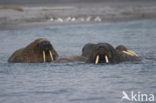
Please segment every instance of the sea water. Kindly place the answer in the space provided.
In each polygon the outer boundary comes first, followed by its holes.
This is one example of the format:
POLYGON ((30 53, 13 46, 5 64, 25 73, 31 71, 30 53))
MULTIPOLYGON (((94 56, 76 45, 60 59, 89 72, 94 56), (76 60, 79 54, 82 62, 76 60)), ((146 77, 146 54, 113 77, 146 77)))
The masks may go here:
MULTIPOLYGON (((122 103, 123 91, 130 95, 131 92, 140 93, 152 94, 156 96, 156 20, 142 20, 144 21, 121 22, 98 24, 86 24, 58 26, 52 26, 36 28, 27 29, 7 30, 0 31, 0 103, 122 103), (38 38, 46 38, 51 41, 52 44, 58 53, 60 57, 77 56, 81 55, 81 51, 83 46, 87 43, 94 43, 105 42, 109 43, 115 47, 121 44, 125 45, 129 49, 137 53, 142 60, 141 62, 127 62, 116 64, 98 64, 98 65, 86 63, 78 62, 60 64, 56 63, 8 63, 8 59, 14 51, 20 48, 24 47, 33 41, 38 38)), ((124 100, 124 103, 130 101, 124 100)))

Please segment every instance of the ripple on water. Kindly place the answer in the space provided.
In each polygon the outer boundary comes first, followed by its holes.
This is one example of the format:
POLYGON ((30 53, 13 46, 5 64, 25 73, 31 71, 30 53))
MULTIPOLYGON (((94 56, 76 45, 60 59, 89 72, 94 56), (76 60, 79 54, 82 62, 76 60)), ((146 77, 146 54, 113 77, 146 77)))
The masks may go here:
POLYGON ((64 26, 40 28, 24 30, 14 30, 0 31, 0 46, 2 50, 0 50, 0 102, 3 103, 44 103, 80 103, 84 102, 95 103, 103 103, 104 100, 107 103, 117 103, 121 102, 122 91, 124 90, 128 92, 135 91, 135 92, 156 93, 156 68, 155 42, 156 36, 155 37, 156 28, 156 21, 152 20, 147 21, 143 21, 123 22, 114 23, 98 24, 86 25, 64 26), (81 50, 84 45, 89 42, 97 43, 98 42, 107 42, 111 44, 115 47, 118 45, 123 44, 129 48, 129 49, 134 51, 142 58, 142 62, 128 62, 116 64, 101 64, 97 65, 86 63, 80 63, 78 62, 61 64, 55 63, 8 63, 7 60, 12 53, 16 50, 27 45, 32 41, 40 37, 48 38, 50 40, 60 56, 61 57, 79 55, 81 55, 81 50))

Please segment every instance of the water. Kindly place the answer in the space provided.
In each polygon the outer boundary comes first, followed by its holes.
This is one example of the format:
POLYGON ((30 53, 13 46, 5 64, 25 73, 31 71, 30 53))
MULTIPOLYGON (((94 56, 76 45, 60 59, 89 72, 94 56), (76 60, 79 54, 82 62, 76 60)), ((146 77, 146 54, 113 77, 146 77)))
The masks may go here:
POLYGON ((122 91, 126 91, 128 94, 132 91, 150 94, 153 93, 156 97, 156 41, 156 21, 152 20, 145 20, 143 21, 124 22, 118 23, 95 24, 89 25, 66 26, 35 28, 30 29, 14 30, 0 31, 0 74, 0 103, 121 103, 122 91), (61 57, 81 55, 81 50, 84 45, 89 42, 95 43, 102 42, 107 42, 111 44, 115 47, 118 45, 123 44, 131 50, 135 51, 142 59, 142 61, 138 63, 134 62, 129 62, 116 64, 104 65, 97 65, 77 62, 64 64, 40 63, 8 63, 7 60, 12 53, 16 50, 20 48, 25 46, 34 40, 41 37, 49 39, 61 57))

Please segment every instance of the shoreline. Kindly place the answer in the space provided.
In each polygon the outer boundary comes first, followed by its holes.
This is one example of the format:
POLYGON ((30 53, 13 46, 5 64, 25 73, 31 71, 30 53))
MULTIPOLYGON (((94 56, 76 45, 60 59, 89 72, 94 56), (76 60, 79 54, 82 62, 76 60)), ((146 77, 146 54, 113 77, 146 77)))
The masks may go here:
POLYGON ((67 25, 87 24, 105 23, 108 22, 119 22, 126 21, 141 20, 156 19, 156 11, 155 2, 154 4, 150 3, 148 5, 143 3, 132 5, 133 4, 126 5, 118 3, 119 4, 112 3, 113 5, 100 4, 84 5, 71 6, 67 5, 63 6, 57 6, 53 7, 47 6, 36 6, 32 7, 20 6, 14 7, 16 6, 0 6, 0 30, 17 29, 24 28, 28 28, 46 26, 67 25))

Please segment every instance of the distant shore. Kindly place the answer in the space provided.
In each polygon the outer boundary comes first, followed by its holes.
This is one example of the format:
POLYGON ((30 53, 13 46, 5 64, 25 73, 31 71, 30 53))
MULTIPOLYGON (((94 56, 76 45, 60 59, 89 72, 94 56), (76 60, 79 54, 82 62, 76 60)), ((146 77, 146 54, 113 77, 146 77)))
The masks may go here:
POLYGON ((76 5, 64 5, 58 6, 60 5, 50 6, 22 6, 24 5, 18 6, 0 6, 0 30, 14 29, 38 27, 38 26, 67 25, 74 24, 74 25, 78 24, 95 23, 113 22, 126 21, 137 20, 152 19, 156 19, 156 8, 155 3, 144 3, 144 2, 128 4, 129 3, 111 3, 105 4, 104 1, 102 5, 102 3, 88 3, 81 5, 82 4, 76 5))

